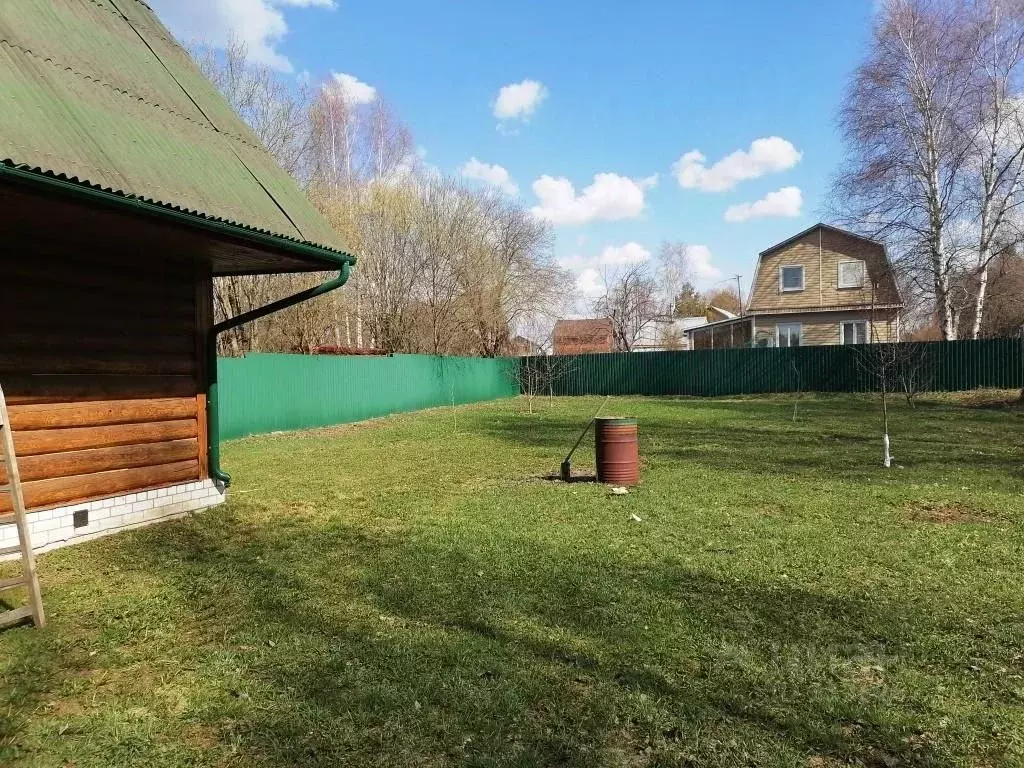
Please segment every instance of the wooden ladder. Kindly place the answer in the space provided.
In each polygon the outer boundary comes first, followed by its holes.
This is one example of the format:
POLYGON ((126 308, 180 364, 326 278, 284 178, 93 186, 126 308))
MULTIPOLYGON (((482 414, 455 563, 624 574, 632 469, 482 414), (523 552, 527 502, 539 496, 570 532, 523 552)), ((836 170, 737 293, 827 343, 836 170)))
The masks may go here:
POLYGON ((13 512, 0 515, 0 526, 15 525, 19 541, 16 546, 0 547, 0 556, 21 553, 22 571, 20 576, 0 580, 0 592, 25 587, 28 592, 28 605, 0 613, 0 629, 14 625, 31 618, 38 629, 45 625, 45 617, 26 515, 24 499, 18 468, 8 410, 2 389, 0 387, 0 451, 3 457, 3 465, 6 472, 6 484, 0 484, 0 494, 9 495, 12 501, 13 512))

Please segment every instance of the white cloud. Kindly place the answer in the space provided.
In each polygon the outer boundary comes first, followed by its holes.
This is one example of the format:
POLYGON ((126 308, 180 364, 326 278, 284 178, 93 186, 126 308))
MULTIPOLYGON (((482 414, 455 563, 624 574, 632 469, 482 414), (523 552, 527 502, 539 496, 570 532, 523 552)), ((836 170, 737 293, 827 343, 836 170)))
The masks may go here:
POLYGON ((651 261, 652 255, 650 251, 638 243, 631 241, 620 245, 608 244, 596 255, 577 254, 559 260, 560 266, 576 275, 574 306, 565 310, 568 315, 581 316, 589 316, 592 311, 591 305, 594 298, 604 295, 606 274, 612 279, 626 268, 651 261))
POLYGON ((609 269, 613 274, 617 268, 645 263, 651 259, 651 252, 638 243, 630 241, 621 245, 608 244, 597 256, 578 254, 559 260, 560 266, 577 274, 577 288, 583 295, 592 296, 599 287, 597 295, 603 294, 603 272, 609 269))
POLYGON ((801 214, 803 200, 801 190, 794 186, 789 186, 770 193, 761 199, 751 203, 742 203, 728 207, 724 215, 724 220, 731 223, 743 222, 751 219, 771 217, 795 217, 801 214))
POLYGON ((657 181, 650 178, 638 181, 612 173, 595 174, 592 183, 578 195, 572 183, 564 177, 542 176, 533 182, 532 188, 540 203, 532 209, 535 215, 557 225, 577 225, 596 220, 611 221, 639 217, 645 206, 645 191, 657 181))
POLYGON ((687 245, 686 250, 686 263, 692 271, 695 278, 700 281, 714 280, 722 276, 722 271, 712 263, 712 253, 706 245, 687 245))
POLYGON ((546 87, 538 81, 527 79, 517 83, 506 85, 500 89, 493 105, 493 115, 501 121, 518 119, 525 121, 532 115, 548 95, 546 87))
POLYGON ((598 258, 598 264, 610 266, 631 265, 647 262, 651 258, 651 253, 636 242, 629 242, 620 246, 609 245, 604 248, 598 258))
POLYGON ((710 167, 706 165, 707 158, 699 151, 695 149, 684 154, 673 166, 673 172, 680 186, 684 188, 694 188, 709 192, 727 191, 742 181, 757 178, 766 174, 788 170, 800 161, 802 154, 787 140, 774 136, 754 140, 747 151, 738 150, 723 158, 710 167))
POLYGON ((347 105, 352 106, 363 105, 371 103, 376 99, 376 89, 352 75, 344 73, 332 72, 333 83, 325 87, 330 89, 342 98, 347 105))
POLYGON ((518 186, 512 179, 508 171, 500 165, 483 163, 474 156, 459 169, 460 174, 466 178, 478 180, 493 185, 509 195, 518 195, 518 186))
POLYGON ((281 7, 333 9, 337 6, 335 0, 148 0, 161 20, 180 39, 188 43, 196 42, 222 48, 233 37, 246 45, 251 60, 284 72, 293 72, 292 63, 276 49, 287 33, 288 27, 281 7))
POLYGON ((605 291, 604 281, 599 270, 595 268, 586 268, 579 273, 576 282, 576 289, 579 295, 584 299, 594 299, 603 295, 605 291))

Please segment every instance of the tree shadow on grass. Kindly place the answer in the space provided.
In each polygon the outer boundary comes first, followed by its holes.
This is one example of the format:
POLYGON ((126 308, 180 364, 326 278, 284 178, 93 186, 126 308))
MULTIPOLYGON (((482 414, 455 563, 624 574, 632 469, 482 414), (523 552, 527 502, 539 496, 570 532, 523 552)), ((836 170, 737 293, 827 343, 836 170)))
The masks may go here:
MULTIPOLYGON (((801 402, 795 422, 792 416, 795 394, 765 398, 727 399, 633 398, 630 403, 639 419, 641 455, 650 458, 682 459, 714 469, 776 475, 818 477, 858 480, 881 474, 881 410, 877 395, 841 396, 816 395, 801 402)), ((912 409, 898 396, 890 402, 890 436, 900 468, 921 469, 930 474, 974 468, 1016 480, 1024 476, 1024 442, 1010 420, 1024 419, 1024 410, 985 411, 957 401, 924 398, 912 409)), ((579 417, 558 409, 524 428, 513 414, 500 413, 478 426, 481 431, 508 444, 538 451, 553 451, 574 441, 579 429, 579 417)), ((886 472, 888 482, 911 479, 886 472)), ((592 439, 580 451, 592 451, 592 439)))
MULTIPOLYGON (((823 479, 862 480, 881 476, 881 427, 863 416, 852 418, 847 414, 840 419, 806 416, 796 424, 779 411, 767 421, 762 405, 758 420, 737 418, 730 412, 731 421, 725 424, 698 418, 684 423, 665 416, 640 418, 640 454, 647 461, 671 460, 723 471, 788 477, 797 476, 823 479)), ((989 472, 1017 482, 1023 476, 1020 446, 1006 445, 1006 425, 972 422, 968 429, 939 420, 923 424, 901 423, 895 417, 890 432, 898 466, 936 474, 963 467, 989 472)), ((510 444, 551 454, 552 462, 574 442, 580 426, 571 416, 550 416, 524 430, 514 417, 494 418, 479 428, 490 436, 510 444)), ((885 475, 888 481, 918 483, 921 477, 891 473, 885 475)), ((592 438, 579 448, 582 456, 593 451, 592 438)))
MULTIPOLYGON (((856 682, 857 669, 878 662, 920 632, 941 633, 922 608, 871 599, 819 595, 802 589, 725 579, 668 562, 639 564, 589 551, 565 551, 537 544, 504 556, 501 549, 483 553, 458 540, 367 533, 339 520, 320 526, 260 527, 224 511, 132 533, 110 556, 118 569, 156 577, 177 595, 175 611, 193 612, 199 671, 219 690, 198 715, 239 748, 247 764, 275 766, 309 765, 680 765, 795 764, 812 755, 867 765, 946 766, 963 757, 907 737, 927 732, 933 712, 890 712, 907 692, 899 689, 890 701, 856 682), (238 675, 225 674, 217 661, 228 655, 238 675)), ((11 706, 31 710, 31 700, 11 706)))
POLYGON ((53 630, 40 631, 27 624, 0 631, 4 644, 0 659, 0 765, 6 765, 21 753, 17 743, 26 721, 40 705, 40 701, 59 686, 61 680, 80 671, 86 664, 85 654, 78 649, 63 647, 53 630))

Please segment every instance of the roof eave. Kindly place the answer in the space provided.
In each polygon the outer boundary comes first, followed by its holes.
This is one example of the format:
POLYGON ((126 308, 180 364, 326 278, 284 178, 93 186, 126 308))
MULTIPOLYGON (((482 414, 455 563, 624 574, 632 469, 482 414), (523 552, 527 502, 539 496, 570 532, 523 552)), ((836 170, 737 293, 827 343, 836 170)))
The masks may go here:
POLYGON ((824 229, 860 240, 869 244, 884 248, 884 244, 871 238, 831 225, 819 222, 780 242, 775 244, 759 253, 759 256, 764 256, 787 246, 819 229, 824 229))
POLYGON ((843 312, 855 312, 875 310, 900 310, 905 308, 905 304, 901 302, 891 302, 889 303, 864 304, 834 305, 815 305, 804 307, 798 307, 752 308, 747 310, 747 315, 757 317, 790 314, 819 314, 843 312))
POLYGON ((686 334, 690 334, 702 331, 706 329, 711 329, 730 324, 740 324, 753 319, 753 315, 744 315, 707 323, 703 325, 683 330, 686 334))
POLYGON ((169 206, 99 188, 84 182, 0 162, 0 179, 5 179, 87 202, 160 219, 220 236, 239 239, 259 248, 280 253, 310 263, 312 267, 327 270, 339 269, 345 265, 354 266, 357 260, 354 255, 229 222, 199 215, 169 206))

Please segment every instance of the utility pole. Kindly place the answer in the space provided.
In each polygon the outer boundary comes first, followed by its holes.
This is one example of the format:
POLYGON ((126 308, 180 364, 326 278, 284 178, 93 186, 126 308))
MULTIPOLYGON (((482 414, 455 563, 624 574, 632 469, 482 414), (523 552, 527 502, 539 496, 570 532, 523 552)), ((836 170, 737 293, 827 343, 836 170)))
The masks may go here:
POLYGON ((741 279, 742 275, 736 274, 734 278, 737 284, 737 294, 740 308, 739 315, 743 316, 744 312, 744 308, 741 284, 741 279))

